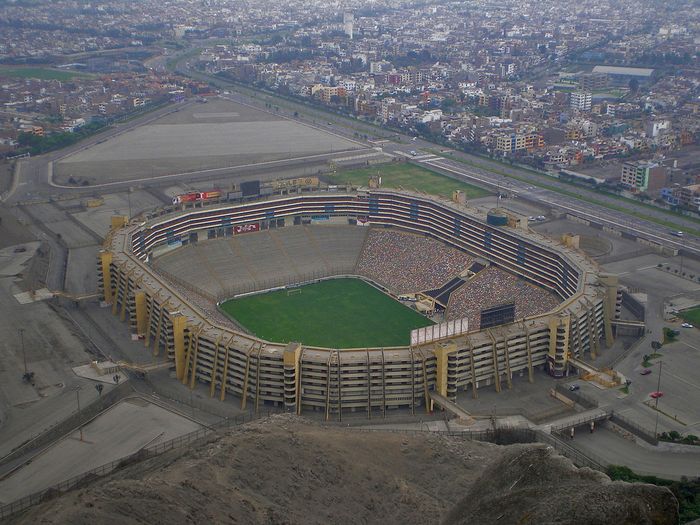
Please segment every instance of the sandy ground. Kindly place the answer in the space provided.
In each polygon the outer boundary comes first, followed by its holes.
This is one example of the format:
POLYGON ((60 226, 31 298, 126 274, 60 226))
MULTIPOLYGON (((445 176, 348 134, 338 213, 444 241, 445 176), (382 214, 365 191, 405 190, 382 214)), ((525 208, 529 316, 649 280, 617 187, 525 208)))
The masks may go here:
POLYGON ((89 486, 45 503, 14 521, 20 523, 258 523, 313 524, 344 523, 420 524, 441 522, 448 516, 451 523, 674 523, 678 520, 675 500, 669 491, 650 486, 612 483, 602 474, 575 467, 543 445, 518 445, 503 447, 433 434, 368 433, 339 428, 324 428, 292 416, 282 415, 246 425, 218 438, 129 467, 89 486), (588 515, 592 520, 575 520, 588 515))
POLYGON ((109 182, 146 179, 156 176, 201 170, 243 166, 264 162, 349 150, 363 149, 361 145, 322 129, 308 126, 239 104, 219 99, 212 99, 208 104, 193 104, 153 122, 136 128, 73 154, 54 165, 54 178, 58 183, 67 184, 71 178, 79 183, 86 181, 92 185, 109 182))
POLYGON ((0 249, 11 246, 19 245, 23 243, 32 241, 36 238, 32 235, 27 230, 7 208, 0 208, 0 249))

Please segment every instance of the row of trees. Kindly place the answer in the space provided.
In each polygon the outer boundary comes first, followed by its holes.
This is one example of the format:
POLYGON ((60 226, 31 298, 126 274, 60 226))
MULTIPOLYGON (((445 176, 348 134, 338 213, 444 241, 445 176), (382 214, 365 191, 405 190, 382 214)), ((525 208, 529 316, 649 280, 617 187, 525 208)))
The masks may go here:
POLYGON ((21 133, 18 138, 20 148, 16 154, 30 153, 36 155, 66 147, 78 142, 82 139, 93 134, 102 129, 107 125, 103 122, 94 122, 85 125, 74 132, 61 132, 48 134, 44 136, 39 136, 32 133, 21 133))

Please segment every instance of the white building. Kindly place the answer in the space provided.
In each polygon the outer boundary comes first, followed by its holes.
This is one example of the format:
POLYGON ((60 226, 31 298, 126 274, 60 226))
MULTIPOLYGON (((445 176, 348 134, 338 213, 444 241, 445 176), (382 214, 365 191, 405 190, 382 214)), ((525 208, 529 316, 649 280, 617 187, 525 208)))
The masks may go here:
POLYGON ((592 101, 592 97, 591 93, 587 92, 572 92, 570 99, 570 107, 577 110, 586 112, 591 110, 592 101))
POLYGON ((351 39, 353 38, 354 24, 354 16, 352 12, 344 12, 343 17, 343 25, 345 34, 351 39))

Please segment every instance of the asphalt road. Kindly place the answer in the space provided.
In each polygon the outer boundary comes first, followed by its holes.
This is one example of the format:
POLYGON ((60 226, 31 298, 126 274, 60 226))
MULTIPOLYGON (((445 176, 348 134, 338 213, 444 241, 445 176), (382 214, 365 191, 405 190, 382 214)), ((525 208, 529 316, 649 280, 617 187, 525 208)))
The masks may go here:
POLYGON ((598 429, 592 434, 583 430, 577 433, 571 445, 585 453, 598 457, 613 465, 628 465, 636 472, 640 474, 653 475, 668 479, 679 479, 683 476, 691 477, 700 471, 700 453, 672 453, 644 448, 628 440, 622 438, 612 430, 603 427, 598 429))

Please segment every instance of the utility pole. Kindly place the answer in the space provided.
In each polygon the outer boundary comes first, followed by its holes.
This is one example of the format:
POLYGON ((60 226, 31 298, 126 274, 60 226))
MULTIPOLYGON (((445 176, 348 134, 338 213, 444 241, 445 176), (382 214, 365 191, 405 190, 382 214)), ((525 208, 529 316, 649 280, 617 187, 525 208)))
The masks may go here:
POLYGON ((83 434, 81 416, 80 402, 79 397, 79 393, 81 389, 82 388, 78 385, 75 389, 76 394, 78 411, 79 425, 80 440, 82 443, 83 439, 83 434))
MULTIPOLYGON (((658 436, 657 429, 658 431, 658 424, 659 414, 658 407, 659 397, 657 394, 655 405, 656 414, 655 431, 654 433, 655 437, 658 436)), ((663 361, 659 361, 659 372, 658 377, 657 388, 656 393, 658 394, 660 391, 661 376, 662 368, 663 361)))
POLYGON ((130 186, 127 190, 128 206, 128 220, 131 221, 132 215, 131 193, 131 191, 130 186))
POLYGON ((27 367, 26 350, 25 352, 24 340, 23 336, 25 331, 24 328, 19 328, 18 331, 20 336, 22 352, 23 353, 24 373, 24 377, 26 378, 28 372, 27 367))

